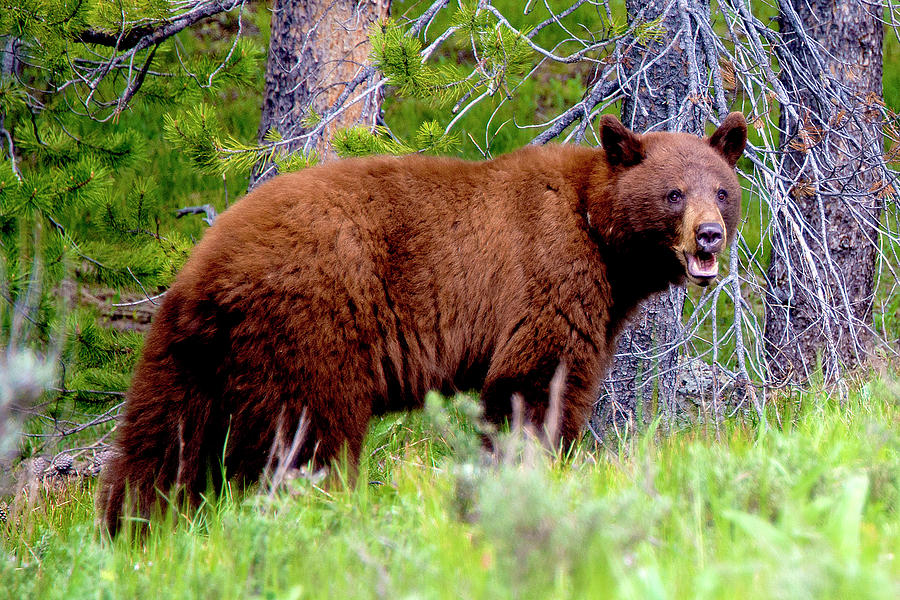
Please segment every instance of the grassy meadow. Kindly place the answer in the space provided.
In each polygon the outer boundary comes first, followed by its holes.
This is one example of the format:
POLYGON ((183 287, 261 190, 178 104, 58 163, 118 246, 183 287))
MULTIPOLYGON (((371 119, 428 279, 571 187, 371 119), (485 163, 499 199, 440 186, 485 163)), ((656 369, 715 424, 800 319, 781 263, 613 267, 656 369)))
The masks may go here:
POLYGON ((126 534, 111 542, 100 537, 93 523, 91 486, 42 495, 0 527, 0 598, 458 598, 896 598, 900 593, 900 384, 888 377, 860 385, 841 403, 822 390, 783 400, 767 426, 728 422, 718 430, 698 428, 677 432, 652 431, 612 448, 578 447, 567 456, 550 456, 523 434, 502 434, 493 459, 481 455, 467 397, 444 404, 435 396, 424 413, 394 415, 372 425, 356 485, 340 477, 324 488, 298 478, 275 489, 248 490, 239 497, 227 489, 195 516, 171 515, 168 521, 155 523, 143 543, 126 534))
MULTIPOLYGON (((94 526, 93 480, 0 501, 0 599, 158 598, 263 599, 343 598, 427 599, 432 598, 737 598, 900 598, 900 372, 895 367, 879 374, 861 374, 845 393, 823 388, 773 397, 764 422, 743 414, 721 423, 670 431, 661 425, 611 446, 597 447, 589 436, 566 456, 551 455, 521 432, 499 434, 494 455, 483 453, 473 398, 430 396, 426 411, 391 415, 372 423, 357 478, 339 471, 322 484, 298 477, 277 487, 220 490, 196 515, 174 510, 142 539, 127 533, 109 541, 94 526)), ((167 214, 160 228, 199 238, 205 227, 197 216, 175 221, 176 208, 211 203, 221 210, 246 190, 247 174, 200 175, 161 136, 165 105, 137 103, 115 123, 91 126, 136 128, 149 141, 146 162, 117 179, 113 195, 122 196, 145 173, 153 173, 167 214)), ((487 148, 493 156, 526 144, 537 132, 514 127, 514 114, 552 115, 581 98, 590 72, 571 74, 556 65, 516 89, 516 102, 500 108, 486 101, 465 117, 474 137, 463 136, 458 155, 478 159, 487 148)), ((221 95, 214 103, 225 128, 239 140, 255 140, 263 81, 262 64, 258 86, 221 95)), ((385 118, 399 138, 409 137, 425 119, 447 120, 445 112, 424 101, 396 98, 387 92, 385 118)), ((900 105, 900 43, 890 34, 885 43, 885 100, 895 111, 900 105)), ((757 243, 763 210, 752 200, 745 204, 744 234, 757 243)), ((261 45, 267 44, 267 11, 248 12, 261 45)), ((888 331, 900 331, 900 312, 894 304, 877 316, 888 331)), ((187 50, 216 42, 183 33, 187 50)), ((394 15, 422 3, 394 1, 394 15)), ((30 439, 23 454, 47 452, 30 439)), ((81 434, 80 442, 100 436, 100 429, 81 434)), ((450 49, 437 60, 456 60, 450 49)))

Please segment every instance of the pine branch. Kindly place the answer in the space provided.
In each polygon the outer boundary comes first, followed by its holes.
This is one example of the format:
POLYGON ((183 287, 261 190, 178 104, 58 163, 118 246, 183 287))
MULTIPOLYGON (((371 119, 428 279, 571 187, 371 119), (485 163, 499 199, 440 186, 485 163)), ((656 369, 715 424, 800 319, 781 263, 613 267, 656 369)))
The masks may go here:
POLYGON ((119 99, 118 105, 115 111, 122 112, 127 107, 128 103, 134 95, 140 88, 144 81, 159 45, 157 43, 150 51, 142 68, 135 79, 131 83, 119 99))
POLYGON ((193 9, 180 15, 164 25, 155 26, 147 25, 132 29, 124 34, 111 34, 100 30, 90 29, 83 31, 76 36, 76 41, 87 44, 92 44, 115 48, 120 51, 138 51, 160 43, 187 28, 202 20, 232 10, 246 0, 201 0, 193 9))

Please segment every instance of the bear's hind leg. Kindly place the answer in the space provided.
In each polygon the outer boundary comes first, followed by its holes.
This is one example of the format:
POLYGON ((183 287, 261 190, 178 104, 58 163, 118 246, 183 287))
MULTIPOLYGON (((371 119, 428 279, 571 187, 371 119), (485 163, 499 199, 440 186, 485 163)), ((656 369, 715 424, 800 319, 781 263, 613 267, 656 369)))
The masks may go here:
POLYGON ((97 501, 101 520, 111 534, 115 534, 124 519, 135 518, 146 520, 155 512, 166 509, 169 502, 179 504, 185 500, 194 506, 198 505, 202 493, 206 488, 210 460, 221 447, 216 435, 210 436, 210 411, 213 403, 211 397, 177 370, 170 356, 159 360, 144 360, 136 373, 125 409, 125 414, 121 417, 111 457, 103 469, 97 501))

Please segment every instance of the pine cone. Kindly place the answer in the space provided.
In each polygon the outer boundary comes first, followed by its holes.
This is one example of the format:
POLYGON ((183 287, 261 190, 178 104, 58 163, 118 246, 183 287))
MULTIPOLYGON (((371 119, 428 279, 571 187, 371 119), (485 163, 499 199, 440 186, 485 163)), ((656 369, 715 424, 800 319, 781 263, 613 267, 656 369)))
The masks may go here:
POLYGON ((46 457, 42 456, 38 456, 33 458, 30 466, 32 475, 39 480, 43 478, 50 464, 46 457))
POLYGON ((61 454, 55 459, 54 464, 55 469, 57 474, 64 475, 68 474, 71 470, 73 465, 73 459, 70 455, 66 454, 61 454))

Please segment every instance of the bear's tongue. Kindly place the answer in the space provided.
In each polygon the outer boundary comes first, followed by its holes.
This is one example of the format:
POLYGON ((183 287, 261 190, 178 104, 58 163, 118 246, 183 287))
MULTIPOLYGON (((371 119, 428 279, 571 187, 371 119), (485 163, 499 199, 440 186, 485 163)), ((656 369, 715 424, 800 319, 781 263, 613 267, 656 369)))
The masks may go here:
POLYGON ((695 277, 702 278, 714 277, 718 275, 718 267, 716 255, 710 254, 705 257, 701 258, 693 254, 687 254, 688 266, 689 274, 695 277))

